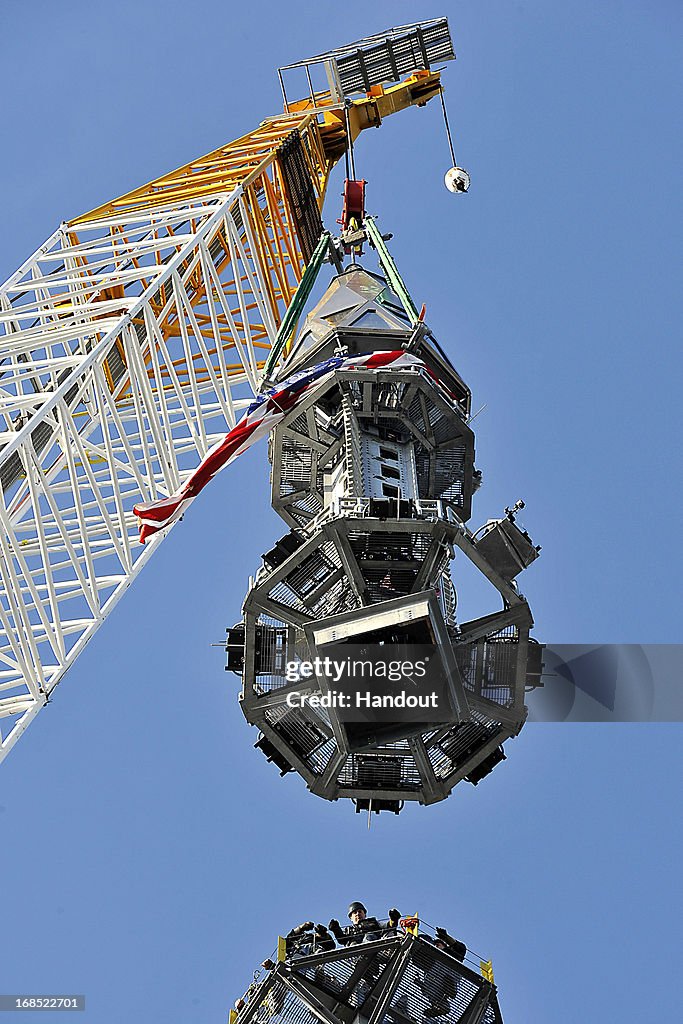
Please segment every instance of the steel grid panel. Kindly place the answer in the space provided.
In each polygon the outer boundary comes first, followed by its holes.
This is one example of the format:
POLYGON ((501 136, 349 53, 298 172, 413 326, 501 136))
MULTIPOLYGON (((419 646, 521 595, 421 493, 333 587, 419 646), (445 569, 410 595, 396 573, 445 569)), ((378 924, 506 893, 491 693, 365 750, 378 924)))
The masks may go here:
POLYGON ((337 778, 338 786, 343 789, 350 788, 367 791, 400 790, 403 797, 409 798, 411 790, 417 791, 422 785, 423 781, 408 742, 404 739, 393 743, 387 743, 370 752, 349 754, 337 778))
POLYGON ((318 709, 309 708, 303 709, 297 708, 293 709, 284 705, 266 710, 264 716, 269 725, 290 744, 300 757, 306 758, 323 744, 328 741, 331 734, 331 729, 328 719, 322 714, 317 713, 318 709))
POLYGON ((414 1022, 428 1020, 437 1014, 432 1014, 433 998, 442 998, 445 1012, 437 1017, 446 1024, 459 1024, 472 1001, 479 991, 479 987, 471 981, 460 976, 457 963, 452 957, 439 956, 437 951, 429 951, 416 944, 409 961, 409 968, 405 971, 381 1024, 395 1024, 402 1019, 414 1022), (441 993, 455 990, 456 996, 448 998, 441 993))
POLYGON ((357 954, 343 959, 337 958, 327 960, 324 964, 306 964, 298 967, 295 960, 292 965, 293 970, 327 994, 335 996, 340 1002, 350 1008, 361 1008, 373 986, 377 984, 385 970, 392 956, 393 950, 373 950, 374 943, 356 945, 357 954))
POLYGON ((471 760, 476 752, 493 740, 500 742, 508 734, 502 735, 498 723, 488 723, 466 722, 458 725, 449 730, 447 734, 434 743, 427 743, 427 753, 436 777, 441 780, 446 780, 471 760))
POLYGON ((319 1020, 305 1004, 286 985, 280 976, 271 978, 269 984, 267 979, 262 989, 247 994, 247 1005, 240 1013, 240 1021, 244 1024, 267 1024, 280 1021, 289 1024, 319 1024, 319 1020))

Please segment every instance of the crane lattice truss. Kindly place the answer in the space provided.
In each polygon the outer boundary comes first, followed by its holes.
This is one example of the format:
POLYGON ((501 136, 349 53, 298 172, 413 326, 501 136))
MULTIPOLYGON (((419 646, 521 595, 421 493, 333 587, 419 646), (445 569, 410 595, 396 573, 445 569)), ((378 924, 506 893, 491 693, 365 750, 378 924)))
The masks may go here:
POLYGON ((100 208, 62 225, 0 290, 0 760, 10 749, 159 543, 139 546, 133 505, 166 496, 184 482, 209 449, 231 426, 261 385, 263 365, 321 231, 320 213, 330 172, 352 138, 396 110, 425 102, 439 92, 439 74, 414 61, 415 71, 403 81, 345 105, 348 97, 316 94, 315 103, 291 104, 281 116, 265 120, 256 131, 100 208))

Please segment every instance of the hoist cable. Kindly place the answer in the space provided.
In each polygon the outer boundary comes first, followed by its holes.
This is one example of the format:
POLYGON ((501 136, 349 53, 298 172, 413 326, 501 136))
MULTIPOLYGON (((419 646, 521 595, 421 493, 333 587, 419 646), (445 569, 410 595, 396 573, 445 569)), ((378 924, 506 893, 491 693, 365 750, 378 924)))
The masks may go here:
POLYGON ((445 103, 443 87, 440 87, 439 92, 447 137, 454 168, 457 167, 457 161, 455 155, 451 133, 449 125, 446 107, 445 103))
MULTIPOLYGON (((345 116, 347 136, 347 156, 350 163, 350 176, 351 180, 356 180, 355 173, 355 165, 353 143, 350 124, 349 111, 349 107, 345 106, 345 116)), ((347 172, 347 178, 349 177, 348 170, 347 172)))

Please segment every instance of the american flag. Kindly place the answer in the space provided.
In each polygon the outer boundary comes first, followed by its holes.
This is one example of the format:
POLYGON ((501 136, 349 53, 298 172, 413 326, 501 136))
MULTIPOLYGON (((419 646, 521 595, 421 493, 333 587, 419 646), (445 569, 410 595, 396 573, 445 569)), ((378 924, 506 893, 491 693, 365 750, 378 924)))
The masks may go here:
POLYGON ((260 395, 251 403, 243 417, 207 454, 183 485, 171 495, 158 501, 134 506, 133 511, 139 520, 139 541, 144 544, 147 538, 175 523, 212 478, 256 441, 265 436, 316 386, 326 381, 338 370, 361 368, 369 369, 419 367, 426 368, 422 360, 401 350, 395 351, 379 351, 369 354, 350 357, 342 356, 332 357, 313 367, 304 369, 260 395))

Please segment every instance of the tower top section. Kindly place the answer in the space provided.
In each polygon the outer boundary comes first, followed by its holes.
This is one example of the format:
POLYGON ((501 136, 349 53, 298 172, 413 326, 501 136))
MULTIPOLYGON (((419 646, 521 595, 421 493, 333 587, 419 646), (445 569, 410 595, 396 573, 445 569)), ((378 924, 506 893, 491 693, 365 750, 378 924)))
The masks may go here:
POLYGON ((385 276, 369 270, 355 261, 334 276, 322 297, 307 316, 300 331, 291 344, 287 355, 278 368, 277 379, 282 380, 299 371, 337 355, 359 355, 388 349, 409 351, 423 360, 434 377, 456 403, 463 417, 470 415, 471 392, 432 335, 426 323, 410 312, 412 301, 403 302, 385 276))
POLYGON ((368 917, 362 904, 352 904, 351 926, 343 927, 335 919, 327 926, 304 922, 278 941, 278 952, 262 964, 267 974, 256 979, 231 1013, 231 1024, 264 1024, 267 1020, 283 1024, 315 1024, 321 1020, 331 1024, 425 1024, 503 1024, 491 962, 473 957, 464 944, 439 927, 433 937, 424 933, 418 917, 401 918, 398 911, 389 911, 396 916, 387 922, 368 917))

